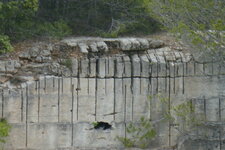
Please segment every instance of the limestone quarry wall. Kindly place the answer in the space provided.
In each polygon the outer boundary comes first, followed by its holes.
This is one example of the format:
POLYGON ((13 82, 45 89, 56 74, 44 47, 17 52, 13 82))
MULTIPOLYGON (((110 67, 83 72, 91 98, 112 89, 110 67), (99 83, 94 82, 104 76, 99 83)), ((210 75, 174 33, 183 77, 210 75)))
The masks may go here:
POLYGON ((80 59, 72 58, 72 69, 69 75, 63 77, 63 72, 58 71, 58 75, 41 75, 38 80, 30 81, 23 83, 19 88, 2 88, 0 92, 0 116, 7 119, 12 127, 5 149, 74 149, 85 148, 122 149, 123 145, 115 138, 119 136, 127 137, 125 127, 132 121, 137 121, 143 116, 150 119, 154 123, 157 133, 156 139, 152 141, 152 147, 171 147, 178 144, 178 132, 175 125, 165 122, 158 121, 164 117, 162 112, 166 109, 159 101, 155 95, 159 94, 169 99, 169 109, 178 104, 190 100, 195 104, 195 115, 203 114, 209 124, 193 133, 202 138, 188 139, 177 147, 181 150, 196 150, 200 149, 221 150, 225 149, 224 139, 225 131, 225 69, 219 64, 212 62, 198 62, 193 60, 191 56, 179 51, 172 51, 167 48, 160 48, 144 51, 146 52, 133 52, 112 56, 85 57, 80 59), (98 121, 102 121, 107 122, 112 125, 112 129, 104 130, 98 130, 94 129, 92 123, 98 121), (155 101, 149 100, 151 95, 155 101), (201 135, 208 133, 205 138, 201 135))

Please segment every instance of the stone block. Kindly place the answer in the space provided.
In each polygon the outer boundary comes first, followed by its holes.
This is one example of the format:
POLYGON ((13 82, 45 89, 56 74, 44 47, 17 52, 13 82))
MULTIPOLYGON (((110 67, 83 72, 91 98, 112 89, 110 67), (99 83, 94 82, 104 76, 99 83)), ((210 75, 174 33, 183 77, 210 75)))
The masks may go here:
POLYGON ((121 79, 115 78, 115 88, 114 86, 115 91, 114 95, 115 99, 115 121, 118 122, 123 122, 125 118, 124 113, 125 115, 125 105, 124 96, 126 96, 122 94, 124 93, 123 89, 124 91, 123 86, 123 79, 121 79))
MULTIPOLYGON (((165 63, 158 63, 157 65, 158 69, 157 67, 158 74, 158 77, 167 77, 167 64, 165 63)), ((153 64, 153 66, 154 66, 154 65, 153 64)))
POLYGON ((209 97, 218 96, 219 85, 217 84, 218 80, 218 78, 216 77, 210 77, 207 76, 203 77, 185 77, 184 84, 184 93, 186 96, 187 97, 199 97, 204 96, 209 97))
POLYGON ((223 65, 219 63, 215 62, 211 65, 213 65, 213 75, 218 75, 223 74, 224 75, 225 70, 223 66, 222 68, 223 65))
POLYGON ((133 92, 133 121, 138 121, 142 118, 140 117, 150 118, 150 100, 148 98, 149 93, 148 92, 148 79, 142 78, 133 78, 132 90, 133 92))
POLYGON ((174 89, 174 93, 176 96, 180 95, 178 96, 183 96, 184 87, 183 80, 184 80, 183 77, 178 77, 174 78, 174 87, 173 85, 174 89))
POLYGON ((187 62, 186 65, 186 72, 185 76, 191 76, 195 75, 195 64, 192 60, 191 62, 187 62))
POLYGON ((132 76, 135 77, 140 77, 141 71, 141 64, 139 56, 136 54, 134 56, 133 54, 131 58, 132 72, 132 76))
POLYGON ((96 59, 95 58, 91 58, 90 60, 89 58, 90 63, 89 66, 90 72, 89 73, 89 77, 96 77, 96 59))
POLYGON ((176 58, 173 52, 171 51, 164 51, 165 60, 168 62, 176 62, 176 58))
POLYGON ((60 93, 59 110, 59 116, 60 122, 71 122, 71 117, 72 113, 71 115, 72 105, 72 79, 70 78, 62 78, 62 86, 61 86, 63 89, 61 93, 60 93))
POLYGON ((116 64, 115 77, 121 78, 123 76, 124 70, 124 64, 122 58, 123 57, 116 57, 116 64))
POLYGON ((167 86, 166 88, 167 84, 166 82, 167 82, 166 78, 158 78, 156 82, 157 82, 157 86, 156 89, 157 87, 156 92, 158 93, 167 95, 166 94, 166 92, 167 88, 166 90, 167 86))
POLYGON ((39 122, 58 122, 60 118, 59 112, 60 108, 60 96, 59 94, 63 92, 62 85, 63 80, 62 78, 58 78, 58 94, 56 95, 55 93, 47 92, 46 88, 46 84, 45 80, 40 80, 40 96, 38 104, 39 118, 39 122))
POLYGON ((167 67, 168 69, 167 70, 168 72, 166 73, 168 73, 170 77, 174 78, 176 75, 176 63, 172 62, 168 62, 167 67))
POLYGON ((155 56, 157 60, 161 65, 161 63, 165 64, 166 62, 164 52, 162 51, 155 50, 155 56))
POLYGON ((98 64, 97 71, 97 76, 100 78, 105 78, 106 72, 106 68, 105 70, 106 66, 106 59, 104 58, 99 58, 97 61, 97 66, 98 64))
POLYGON ((78 75, 78 67, 79 65, 78 60, 73 58, 72 61, 72 75, 73 77, 77 77, 78 75))
POLYGON ((217 98, 210 98, 210 97, 206 99, 206 120, 209 121, 219 121, 219 99, 217 98))
POLYGON ((146 55, 142 55, 141 57, 140 55, 141 63, 141 77, 149 77, 150 75, 150 70, 151 72, 150 68, 150 64, 149 60, 146 55))
POLYGON ((123 124, 112 123, 112 129, 103 130, 101 129, 95 130, 97 129, 93 129, 93 126, 89 123, 83 122, 81 122, 74 125, 74 147, 77 147, 89 149, 95 149, 106 148, 119 147, 123 145, 119 144, 117 139, 115 138, 118 136, 122 137, 125 136, 125 125, 123 124))
POLYGON ((185 68, 185 63, 181 62, 182 63, 177 63, 176 66, 175 70, 176 68, 176 75, 174 76, 179 77, 180 77, 184 76, 185 68))
POLYGON ((66 148, 65 149, 69 147, 73 146, 72 140, 73 142, 72 135, 72 125, 68 123, 64 123, 66 124, 57 124, 57 128, 56 131, 57 133, 56 137, 57 135, 56 139, 57 147, 58 149, 62 149, 66 148))
POLYGON ((169 135, 171 131, 170 131, 168 126, 168 122, 162 121, 160 123, 159 121, 156 125, 155 123, 155 128, 157 135, 157 139, 158 145, 160 145, 162 147, 168 147, 169 145, 170 140, 171 140, 169 136, 169 135))
POLYGON ((123 92, 125 104, 125 122, 127 122, 132 121, 133 113, 133 102, 131 84, 132 80, 131 82, 132 79, 128 78, 124 78, 123 81, 123 92))
POLYGON ((106 77, 114 77, 115 72, 114 68, 115 70, 115 61, 114 57, 107 57, 106 62, 106 77))
POLYGON ((20 123, 22 119, 21 115, 22 113, 21 93, 17 91, 11 90, 4 90, 3 97, 4 95, 3 100, 4 98, 3 105, 3 117, 6 118, 9 123, 20 123))
POLYGON ((89 59, 81 59, 80 62, 80 73, 79 77, 88 77, 89 75, 89 59))
POLYGON ((203 65, 204 68, 204 71, 205 75, 213 75, 213 63, 207 62, 209 63, 204 63, 204 67, 203 65))
POLYGON ((28 87, 24 89, 21 90, 21 104, 23 105, 22 109, 23 113, 21 115, 21 121, 22 119, 24 123, 25 122, 34 123, 39 121, 40 99, 40 86, 41 82, 43 87, 44 85, 44 79, 40 80, 42 81, 36 81, 36 83, 33 83, 29 85, 27 85, 28 87))
POLYGON ((124 56, 123 58, 124 66, 124 70, 123 77, 131 77, 132 68, 131 65, 131 61, 129 57, 128 56, 124 56))
POLYGON ((113 111, 114 105, 114 99, 113 95, 114 85, 113 79, 97 79, 97 96, 96 109, 97 114, 96 115, 97 121, 105 121, 109 122, 113 121, 113 117, 114 109, 113 111), (108 95, 112 95, 110 96, 112 97, 108 97, 108 95), (111 90, 111 94, 110 93, 111 90))
POLYGON ((58 144, 57 143, 58 134, 57 133, 57 124, 50 124, 44 123, 46 124, 29 124, 28 127, 28 131, 27 135, 28 135, 27 139, 28 139, 27 143, 27 147, 31 149, 56 149, 58 144))
POLYGON ((204 64, 200 63, 195 62, 197 63, 194 64, 195 66, 194 70, 195 69, 194 73, 195 71, 195 75, 200 76, 204 75, 204 64))
POLYGON ((80 79, 80 90, 78 90, 78 120, 81 121, 94 121, 95 119, 95 109, 96 105, 95 94, 96 83, 95 79, 81 78, 80 79))
POLYGON ((147 55, 151 63, 158 63, 157 57, 155 55, 155 51, 151 50, 148 50, 147 53, 147 55))
POLYGON ((26 147, 26 128, 25 124, 9 124, 11 125, 11 129, 9 133, 9 138, 8 136, 7 141, 4 145, 3 149, 9 150, 18 149, 25 149, 26 147))
POLYGON ((71 92, 72 96, 72 100, 71 107, 72 105, 71 114, 71 122, 77 122, 79 118, 78 117, 78 92, 80 91, 79 88, 80 90, 80 85, 78 85, 78 79, 76 78, 72 78, 72 94, 71 92))

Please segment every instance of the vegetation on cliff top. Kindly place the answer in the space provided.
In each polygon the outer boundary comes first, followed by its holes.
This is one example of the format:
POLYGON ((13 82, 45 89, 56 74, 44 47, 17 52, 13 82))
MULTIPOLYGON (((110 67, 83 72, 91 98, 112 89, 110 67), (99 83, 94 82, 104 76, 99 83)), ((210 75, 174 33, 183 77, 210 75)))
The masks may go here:
POLYGON ((49 37, 63 37, 69 35, 86 35, 93 36, 114 37, 128 35, 149 34, 161 30, 165 30, 174 32, 182 39, 194 49, 198 49, 202 50, 200 54, 210 54, 214 60, 224 61, 225 51, 224 52, 225 43, 224 41, 225 37, 224 33, 225 27, 225 0, 219 0, 149 0, 85 0, 79 1, 57 0, 1 0, 0 5, 0 35, 0 53, 11 51, 12 49, 9 45, 9 41, 18 41, 32 38, 49 37))

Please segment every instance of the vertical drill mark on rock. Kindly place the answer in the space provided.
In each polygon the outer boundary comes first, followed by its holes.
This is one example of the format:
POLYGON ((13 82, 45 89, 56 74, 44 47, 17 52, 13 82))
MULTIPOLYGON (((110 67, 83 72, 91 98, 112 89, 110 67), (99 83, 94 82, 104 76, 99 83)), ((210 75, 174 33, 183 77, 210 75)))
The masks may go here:
POLYGON ((72 84, 71 91, 72 97, 72 101, 71 106, 72 104, 71 113, 71 124, 72 128, 71 137, 71 146, 75 145, 73 143, 74 139, 73 135, 74 131, 74 119, 73 121, 74 115, 73 117, 74 111, 74 84, 72 84))
POLYGON ((27 148, 28 144, 28 105, 29 107, 28 99, 29 101, 28 96, 28 84, 26 84, 26 89, 25 87, 26 91, 25 90, 26 94, 26 125, 25 130, 26 134, 25 137, 26 139, 25 142, 26 140, 25 145, 27 148))
POLYGON ((221 114, 221 109, 222 111, 221 104, 221 96, 219 96, 219 111, 218 109, 219 113, 218 111, 219 115, 219 121, 223 121, 222 120, 221 117, 222 119, 221 114))
POLYGON ((55 87, 55 77, 53 77, 53 90, 55 87))
POLYGON ((62 75, 61 76, 61 94, 65 93, 64 92, 64 79, 62 75))
POLYGON ((125 91, 124 94, 124 103, 125 101, 124 106, 124 122, 126 123, 127 122, 126 119, 126 104, 127 94, 126 96, 127 92, 126 94, 127 90, 127 85, 125 85, 124 90, 125 91))
POLYGON ((159 91, 159 76, 160 66, 160 62, 156 54, 155 53, 153 54, 155 57, 157 62, 156 63, 156 92, 158 95, 159 91))
POLYGON ((88 76, 86 76, 90 78, 91 76, 91 58, 90 57, 86 58, 88 59, 88 72, 87 70, 88 74, 87 72, 88 76))
POLYGON ((58 102, 57 101, 58 107, 57 105, 58 109, 58 116, 57 119, 58 117, 58 122, 60 122, 60 84, 61 86, 60 81, 60 76, 58 79, 58 100, 57 98, 58 102))
POLYGON ((5 64, 5 74, 9 73, 8 72, 7 68, 7 64, 5 62, 4 66, 5 64))
POLYGON ((89 96, 90 94, 90 78, 87 78, 87 92, 89 96))
POLYGON ((176 63, 174 63, 173 69, 174 67, 173 72, 173 81, 174 79, 173 86, 173 92, 175 95, 176 89, 176 67, 178 67, 178 64, 176 63))
POLYGON ((207 108, 206 104, 206 100, 205 96, 203 96, 204 108, 204 117, 205 121, 207 119, 206 106, 207 108))
POLYGON ((206 75, 206 64, 207 63, 203 62, 203 74, 206 75))
POLYGON ((23 107, 24 99, 23 94, 23 90, 21 90, 21 122, 23 122, 23 107))
POLYGON ((188 73, 188 62, 185 62, 186 68, 186 70, 185 77, 189 76, 188 73))
MULTIPOLYGON (((113 82, 114 86, 113 84, 114 88, 113 92, 114 90, 114 92, 113 96, 114 95, 113 113, 114 113, 113 118, 114 122, 116 119, 116 79, 115 75, 116 65, 116 59, 113 59, 113 72, 112 77, 113 75, 113 80, 114 84, 113 82)), ((108 69, 110 69, 109 67, 108 69)))
POLYGON ((38 88, 38 81, 35 81, 35 89, 37 92, 38 88))
POLYGON ((44 76, 44 90, 46 93, 46 76, 44 76))
POLYGON ((166 57, 165 52, 162 52, 164 60, 165 60, 165 91, 166 93, 168 89, 166 88, 168 87, 167 84, 169 76, 168 71, 167 73, 168 67, 166 57))
MULTIPOLYGON (((135 65, 134 62, 135 61, 130 54, 129 58, 130 56, 131 70, 131 88, 132 98, 131 96, 132 100, 131 104, 132 102, 131 111, 132 111, 131 114, 132 112, 131 117, 132 122, 133 120, 133 110, 134 108, 133 109, 134 105, 134 93, 133 95, 134 91, 133 92, 134 88, 133 85, 134 87, 134 75, 135 77, 134 72, 134 68, 135 70, 134 65, 135 65)), ((124 61, 123 64, 124 62, 124 74, 125 72, 126 66, 124 61)), ((125 95, 127 96, 126 86, 125 84, 125 95)), ((125 102, 127 105, 127 101, 125 98, 125 102)), ((125 104, 125 109, 127 107, 125 104)), ((125 117, 127 115, 125 112, 125 117)))
POLYGON ((113 97, 114 95, 113 104, 113 121, 115 121, 116 109, 116 84, 115 77, 113 77, 113 97))
POLYGON ((97 78, 98 80, 97 75, 99 71, 99 64, 98 66, 99 62, 99 59, 97 59, 96 62, 96 70, 95 83, 95 121, 97 121, 97 109, 98 99, 97 101, 98 97, 97 94, 99 93, 97 92, 98 90, 98 85, 97 78))
POLYGON ((196 62, 194 60, 194 75, 196 75, 196 70, 197 66, 196 68, 196 62))
POLYGON ((78 72, 77 86, 77 90, 76 88, 77 94, 77 117, 76 117, 78 122, 79 119, 79 100, 81 99, 79 99, 81 87, 81 85, 80 81, 81 83, 80 78, 80 72, 78 72))
POLYGON ((38 123, 40 119, 40 79, 38 82, 38 123))
MULTIPOLYGON (((169 84, 169 88, 168 91, 169 89, 168 94, 169 94, 168 97, 168 111, 170 116, 171 112, 171 73, 170 64, 168 61, 169 68, 168 66, 169 71, 168 69, 169 73, 169 82, 168 80, 169 84)), ((169 126, 168 124, 169 130, 169 136, 168 134, 169 138, 169 146, 171 146, 171 124, 169 120, 169 126)))
MULTIPOLYGON (((77 97, 77 101, 76 110, 77 110, 76 115, 76 119, 78 122, 79 116, 78 118, 79 114, 79 91, 77 87, 76 91, 77 97)), ((79 80, 79 79, 78 78, 78 80, 79 80)))

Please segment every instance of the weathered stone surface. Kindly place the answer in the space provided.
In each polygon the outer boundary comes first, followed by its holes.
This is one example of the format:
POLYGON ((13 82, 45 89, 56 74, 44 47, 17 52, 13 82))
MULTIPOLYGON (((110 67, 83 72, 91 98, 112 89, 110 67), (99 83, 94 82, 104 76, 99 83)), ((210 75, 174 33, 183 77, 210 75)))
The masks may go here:
POLYGON ((103 52, 107 52, 108 51, 108 47, 105 42, 97 42, 97 45, 98 51, 103 52))
MULTIPOLYGON (((49 149, 53 150, 58 149, 123 149, 122 144, 115 138, 118 136, 130 136, 125 129, 131 121, 136 122, 143 116, 151 120, 157 132, 157 136, 151 143, 152 149, 169 149, 178 143, 179 150, 209 148, 213 150, 223 149, 224 145, 220 143, 223 138, 224 133, 225 107, 225 86, 224 67, 218 64, 211 62, 197 62, 190 54, 181 52, 168 47, 164 47, 163 43, 157 40, 141 38, 122 38, 112 39, 90 38, 76 38, 62 41, 66 44, 69 52, 64 58, 57 58, 52 53, 55 45, 48 47, 37 46, 26 51, 19 60, 7 60, 5 59, 0 61, 0 117, 6 118, 13 127, 12 132, 9 138, 9 143, 5 145, 5 149, 49 149), (179 126, 165 120, 165 113, 172 109, 176 106, 190 100, 194 105, 194 115, 207 120, 203 128, 197 129, 197 132, 189 132, 199 139, 188 139, 180 141, 178 129, 183 132, 184 123, 180 121, 179 126), (92 123, 99 121, 108 122, 113 128, 105 130, 100 129, 96 130, 92 123), (79 46, 83 48, 88 55, 82 55, 76 50, 79 46), (162 103, 163 98, 168 98, 167 103, 162 103), (69 59, 68 64, 62 62, 69 59), (200 144, 197 141, 205 141, 200 144), (12 82, 19 84, 15 86, 12 82)), ((174 117, 178 122, 178 117, 174 117)))
POLYGON ((88 45, 87 45, 84 43, 79 43, 78 46, 80 50, 80 52, 87 54, 88 53, 88 49, 89 49, 88 45))
POLYGON ((155 49, 155 48, 159 48, 163 46, 164 46, 164 42, 160 40, 149 40, 149 47, 155 49))
POLYGON ((6 61, 0 61, 0 72, 7 72, 5 73, 10 72, 16 72, 18 68, 22 67, 21 66, 20 62, 16 60, 10 60, 6 61))

